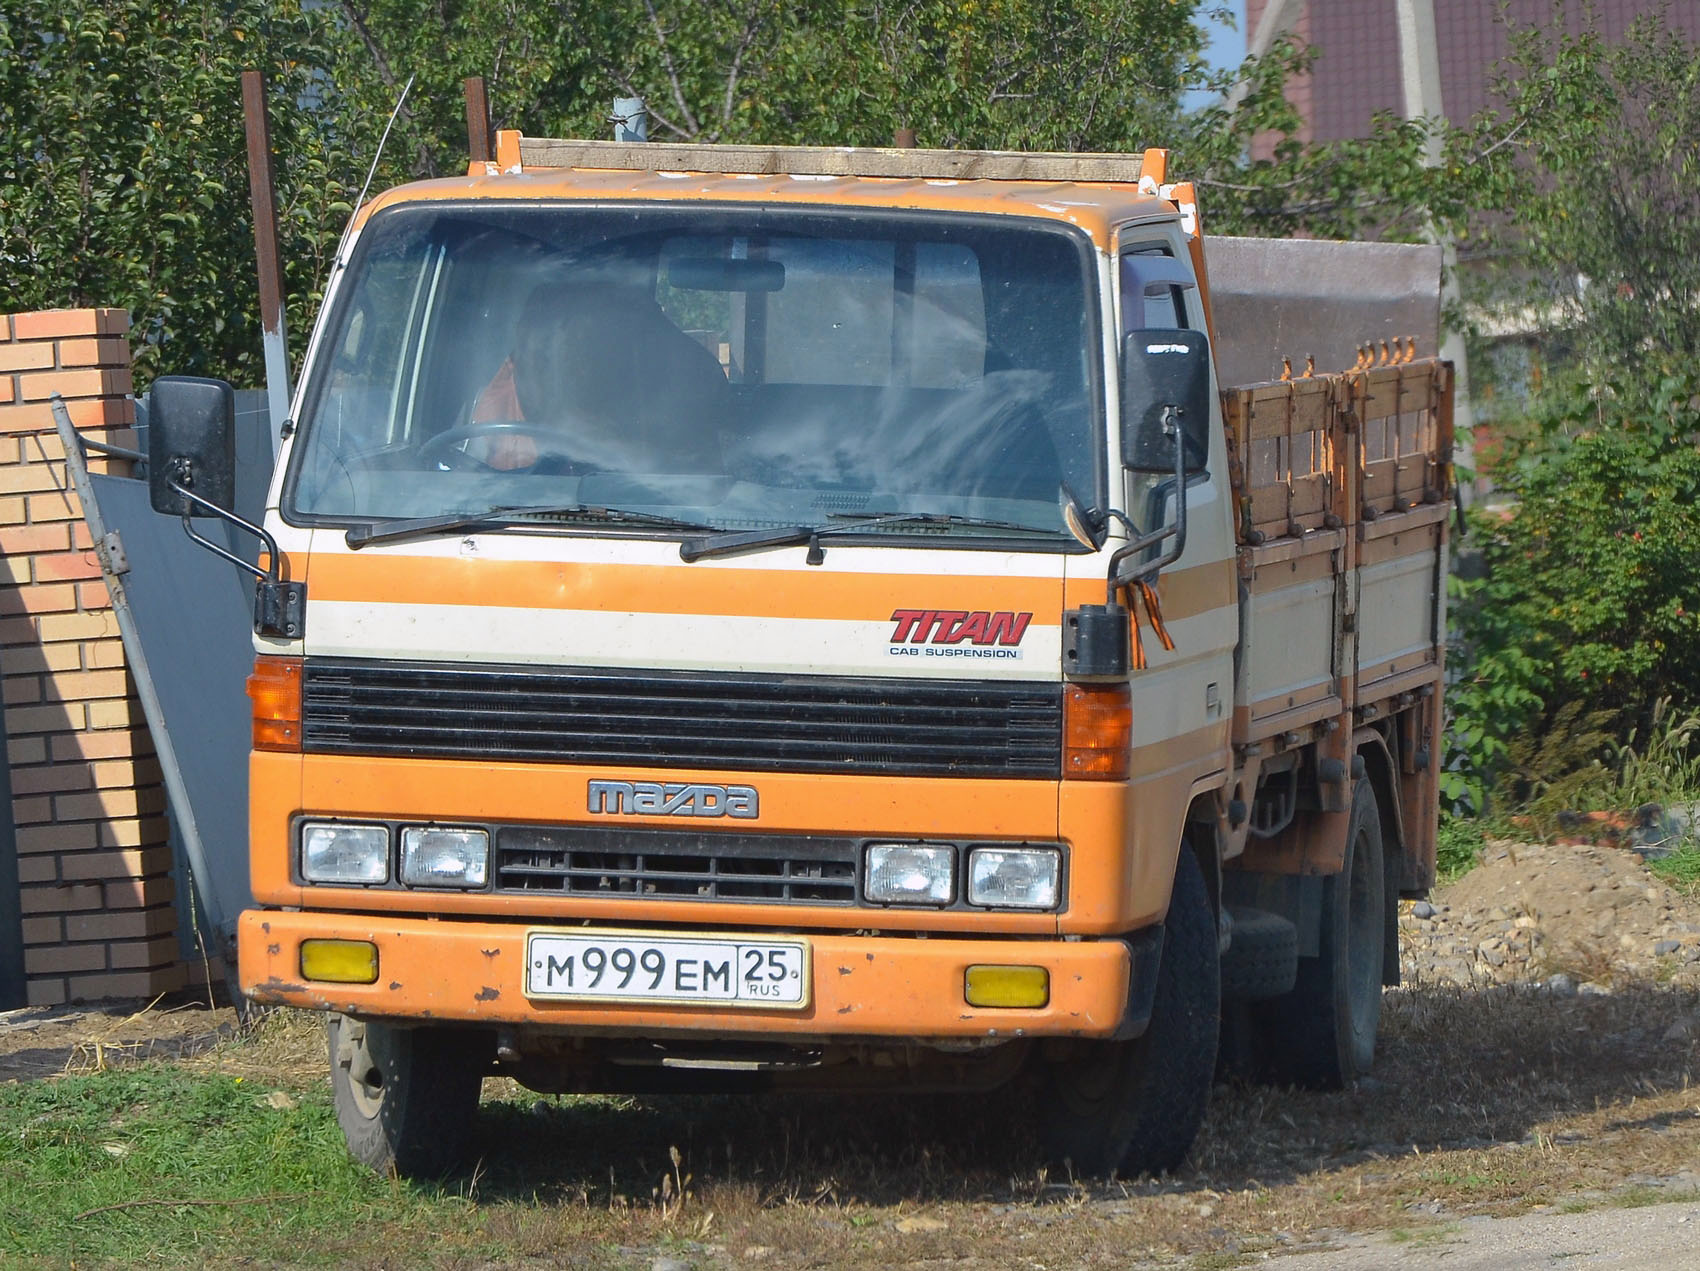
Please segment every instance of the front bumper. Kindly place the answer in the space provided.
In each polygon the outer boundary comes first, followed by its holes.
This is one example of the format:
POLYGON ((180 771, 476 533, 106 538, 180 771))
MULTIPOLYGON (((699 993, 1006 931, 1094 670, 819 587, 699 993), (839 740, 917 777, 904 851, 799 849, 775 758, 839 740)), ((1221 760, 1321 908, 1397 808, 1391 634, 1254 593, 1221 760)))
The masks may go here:
POLYGON ((811 935, 814 992, 807 1008, 789 1011, 667 1004, 585 1003, 527 999, 524 990, 525 936, 535 925, 309 912, 246 911, 239 922, 239 980, 253 1001, 376 1017, 514 1026, 606 1035, 807 1040, 1039 1037, 1107 1037, 1115 1033, 1127 1012, 1134 954, 1123 940, 925 939, 836 933, 811 935), (1039 1008, 976 1008, 965 1003, 965 968, 975 963, 1042 965, 1050 972, 1050 1000, 1039 1008), (300 943, 324 938, 373 941, 379 952, 378 980, 369 986, 305 981, 300 972, 300 943))

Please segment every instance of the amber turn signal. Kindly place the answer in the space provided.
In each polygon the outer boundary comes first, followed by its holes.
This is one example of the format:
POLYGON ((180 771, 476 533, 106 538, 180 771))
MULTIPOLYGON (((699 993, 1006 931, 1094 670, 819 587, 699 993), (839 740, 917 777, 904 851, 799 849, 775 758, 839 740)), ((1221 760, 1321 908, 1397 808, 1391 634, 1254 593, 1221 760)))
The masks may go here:
POLYGON ((299 752, 302 748, 302 659, 262 655, 256 658, 254 670, 246 683, 252 706, 254 750, 299 752))
POLYGON ((312 981, 353 984, 373 984, 378 976, 378 950, 372 942, 337 939, 310 939, 302 942, 299 953, 302 979, 312 981))
POLYGON ((968 1005, 985 1008, 1041 1008, 1049 1003, 1049 974, 1047 968, 1036 966, 979 965, 970 965, 965 972, 964 998, 968 1005))
POLYGON ((1098 684, 1070 683, 1065 686, 1063 721, 1064 747, 1062 776, 1066 779, 1099 780, 1124 780, 1128 777, 1131 740, 1131 693, 1127 683, 1098 684))

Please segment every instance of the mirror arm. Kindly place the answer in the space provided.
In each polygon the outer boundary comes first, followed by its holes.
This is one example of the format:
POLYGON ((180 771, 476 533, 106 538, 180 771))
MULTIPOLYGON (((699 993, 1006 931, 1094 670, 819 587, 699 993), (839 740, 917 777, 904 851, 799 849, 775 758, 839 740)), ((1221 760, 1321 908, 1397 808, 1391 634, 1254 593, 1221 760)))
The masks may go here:
POLYGON ((281 553, 275 539, 268 531, 205 499, 183 485, 174 474, 167 473, 166 481, 171 490, 198 508, 257 537, 268 552, 268 566, 264 571, 194 530, 190 513, 185 511, 181 520, 189 538, 222 559, 253 575, 257 582, 254 598, 254 630, 258 635, 296 639, 302 637, 306 600, 305 583, 282 581, 281 576, 281 553))
POLYGON ((1184 550, 1187 536, 1187 500, 1185 440, 1177 420, 1177 409, 1172 405, 1165 405, 1163 417, 1163 431, 1175 444, 1175 472, 1177 511, 1176 522, 1145 534, 1119 548, 1111 555, 1108 574, 1107 603, 1115 604, 1119 590, 1130 584, 1151 578, 1179 558, 1184 550), (1142 552, 1171 535, 1175 538, 1174 545, 1157 559, 1135 567, 1125 574, 1121 571, 1122 562, 1142 552))
POLYGON ((86 436, 81 436, 81 443, 84 448, 100 454, 124 459, 145 465, 148 461, 148 456, 137 450, 116 446, 95 440, 86 436))
POLYGON ((268 553, 269 568, 263 570, 199 534, 193 527, 190 513, 185 512, 182 519, 186 534, 194 541, 220 557, 253 575, 259 581, 276 585, 280 580, 278 561, 280 556, 275 538, 265 529, 203 498, 182 484, 173 476, 167 475, 166 482, 173 491, 204 511, 235 526, 260 539, 268 553))

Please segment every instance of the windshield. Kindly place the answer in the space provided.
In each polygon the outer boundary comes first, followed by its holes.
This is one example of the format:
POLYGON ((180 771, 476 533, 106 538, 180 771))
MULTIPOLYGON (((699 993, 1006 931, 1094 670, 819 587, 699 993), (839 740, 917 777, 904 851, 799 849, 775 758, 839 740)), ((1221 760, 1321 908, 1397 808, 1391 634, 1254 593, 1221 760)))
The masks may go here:
POLYGON ((527 525, 578 505, 634 511, 717 531, 819 523, 834 517, 925 513, 935 518, 888 522, 882 533, 1007 538, 1010 527, 1063 534, 1059 490, 1094 500, 1099 427, 1092 369, 1094 293, 1086 240, 1064 227, 916 213, 804 212, 718 206, 617 208, 497 204, 412 206, 378 214, 365 231, 309 389, 284 507, 292 517, 352 524, 530 508, 549 509, 527 525))

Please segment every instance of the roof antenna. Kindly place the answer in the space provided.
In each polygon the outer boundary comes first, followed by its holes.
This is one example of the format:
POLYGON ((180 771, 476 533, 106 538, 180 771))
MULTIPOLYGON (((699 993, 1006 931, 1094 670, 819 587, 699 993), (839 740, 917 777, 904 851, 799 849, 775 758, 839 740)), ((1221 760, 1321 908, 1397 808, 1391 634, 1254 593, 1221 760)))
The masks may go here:
POLYGON ((403 88, 388 119, 359 196, 355 202, 334 259, 341 260, 350 237, 354 220, 363 205, 393 126, 406 100, 415 81, 415 77, 411 75, 403 88))

